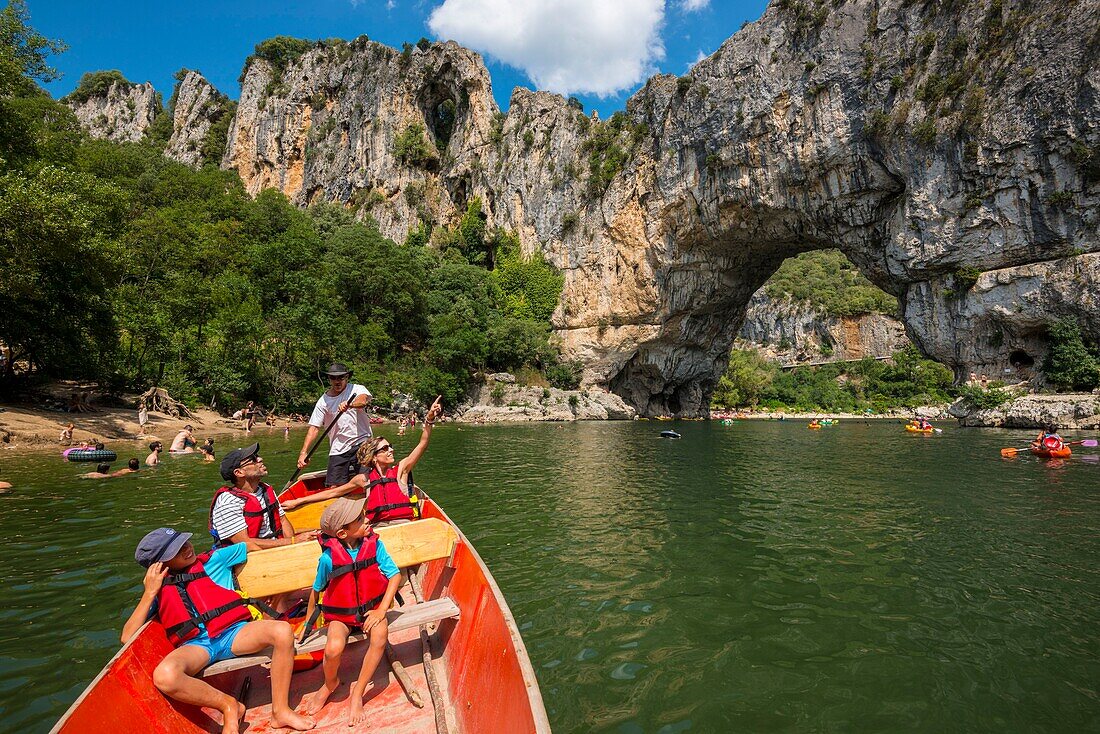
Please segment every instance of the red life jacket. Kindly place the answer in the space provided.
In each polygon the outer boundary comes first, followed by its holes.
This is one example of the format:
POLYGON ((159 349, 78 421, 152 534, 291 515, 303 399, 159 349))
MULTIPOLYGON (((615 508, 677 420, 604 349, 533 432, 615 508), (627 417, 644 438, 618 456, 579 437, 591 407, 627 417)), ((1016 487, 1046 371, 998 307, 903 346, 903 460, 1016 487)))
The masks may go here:
POLYGON ((237 622, 251 620, 252 616, 245 599, 235 591, 223 587, 212 581, 206 573, 201 560, 197 560, 184 573, 168 574, 157 598, 157 617, 164 627, 170 642, 176 646, 200 634, 200 625, 205 626, 208 636, 213 638, 237 622))
POLYGON ((368 612, 376 608, 384 596, 389 581, 378 567, 376 558, 377 536, 372 529, 363 540, 355 559, 352 558, 346 546, 338 539, 325 535, 319 536, 318 540, 321 546, 329 551, 332 564, 330 579, 319 606, 327 621, 341 621, 350 625, 361 625, 368 612))
POLYGON ((367 475, 368 481, 366 488, 366 513, 369 523, 375 523, 399 519, 415 519, 418 515, 418 503, 409 500, 414 487, 410 471, 407 488, 408 494, 400 489, 397 478, 398 466, 393 464, 386 472, 384 477, 380 475, 376 467, 372 466, 367 475))
POLYGON ((229 540, 219 538, 215 530, 213 521, 214 507, 219 497, 224 493, 228 493, 244 500, 243 514, 246 523, 248 536, 254 538, 260 538, 263 519, 266 514, 272 534, 269 538, 283 538, 282 528, 279 518, 279 504, 274 491, 270 485, 261 483, 260 488, 265 492, 266 508, 262 506, 258 498, 252 493, 234 487, 224 486, 216 491, 211 503, 208 522, 209 530, 215 541, 215 546, 224 544, 229 540))

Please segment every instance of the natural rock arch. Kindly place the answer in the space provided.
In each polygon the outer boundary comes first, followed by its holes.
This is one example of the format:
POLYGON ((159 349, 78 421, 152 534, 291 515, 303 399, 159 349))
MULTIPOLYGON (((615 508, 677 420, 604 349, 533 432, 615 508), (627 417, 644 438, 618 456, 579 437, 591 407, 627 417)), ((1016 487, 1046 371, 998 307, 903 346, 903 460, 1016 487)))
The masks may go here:
POLYGON ((248 68, 222 165, 238 169, 250 192, 276 185, 302 205, 323 196, 377 219, 384 233, 400 242, 423 214, 403 195, 411 185, 428 194, 424 209, 437 221, 455 221, 468 197, 479 196, 490 226, 515 230, 526 252, 540 251, 564 273, 565 287, 553 320, 567 357, 585 363, 584 383, 614 389, 644 414, 702 415, 749 299, 785 257, 807 250, 838 246, 877 286, 898 297, 908 334, 923 352, 950 366, 958 377, 1003 373, 1015 351, 1044 355, 1049 323, 1074 316, 1092 341, 1100 339, 1100 75, 1100 0, 974 0, 947 4, 930 0, 852 0, 817 4, 787 0, 772 7, 682 77, 655 76, 629 101, 624 115, 602 123, 557 95, 515 89, 507 117, 499 117, 480 57, 452 43, 430 44, 404 55, 371 42, 355 41, 349 54, 319 47, 288 68, 276 85, 262 62, 248 68), (429 128, 445 98, 457 102, 454 130, 437 170, 419 169, 394 159, 393 137, 414 122, 429 128), (320 90, 332 103, 312 108, 320 90), (271 87, 288 90, 278 98, 266 97, 271 87))

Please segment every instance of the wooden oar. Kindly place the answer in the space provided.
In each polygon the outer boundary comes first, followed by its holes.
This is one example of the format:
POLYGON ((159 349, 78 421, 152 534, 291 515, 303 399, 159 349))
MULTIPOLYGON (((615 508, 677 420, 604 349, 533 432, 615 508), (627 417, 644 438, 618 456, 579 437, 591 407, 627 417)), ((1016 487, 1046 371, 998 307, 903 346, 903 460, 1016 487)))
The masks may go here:
MULTIPOLYGON (((314 452, 335 425, 339 419, 350 407, 352 401, 358 396, 353 393, 345 403, 345 407, 340 410, 306 454, 306 461, 308 462, 314 452)), ((282 490, 284 492, 294 483, 302 471, 302 467, 299 467, 285 485, 282 490)))
MULTIPOLYGON (((1074 446, 1078 445, 1086 447, 1097 447, 1100 443, 1098 440, 1092 439, 1088 439, 1072 442, 1064 443, 1065 446, 1074 446)), ((1013 457, 1019 452, 1029 450, 1032 446, 1031 445, 1021 448, 1005 448, 1000 451, 1001 456, 1006 457, 1013 457)))

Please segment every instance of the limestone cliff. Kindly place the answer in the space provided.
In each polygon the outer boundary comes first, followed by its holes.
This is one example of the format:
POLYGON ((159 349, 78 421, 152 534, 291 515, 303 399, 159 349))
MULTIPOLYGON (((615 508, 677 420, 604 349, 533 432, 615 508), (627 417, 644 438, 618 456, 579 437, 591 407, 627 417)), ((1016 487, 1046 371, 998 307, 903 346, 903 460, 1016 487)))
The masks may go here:
POLYGON ((585 361, 585 384, 607 386, 644 414, 702 415, 753 294, 786 257, 808 250, 838 247, 878 286, 899 298, 907 334, 926 353, 950 366, 961 379, 973 372, 992 373, 1042 357, 1048 324, 1059 316, 1076 316, 1090 340, 1100 341, 1097 310, 1100 209, 1100 0, 775 0, 758 22, 747 25, 683 77, 656 76, 628 101, 626 113, 601 122, 554 95, 515 90, 507 117, 498 114, 481 57, 452 43, 424 44, 401 53, 362 38, 349 43, 319 44, 278 69, 262 57, 248 64, 222 165, 238 170, 250 192, 276 186, 299 204, 336 200, 378 220, 384 233, 399 240, 421 220, 452 222, 471 196, 480 196, 490 225, 516 230, 526 251, 540 250, 565 274, 565 287, 554 321, 569 357, 585 361))
POLYGON ((197 167, 208 161, 220 162, 224 150, 226 129, 222 127, 219 134, 218 122, 226 115, 232 115, 235 105, 216 89, 199 72, 187 70, 180 77, 171 101, 173 121, 172 132, 164 152, 166 156, 192 167, 197 167))
POLYGON ((885 314, 869 313, 846 316, 836 316, 822 312, 809 303, 788 298, 772 300, 762 288, 750 300, 744 321, 733 345, 738 348, 757 350, 770 359, 789 365, 888 357, 909 343, 902 322, 885 314))
POLYGON ((118 81, 111 84, 103 94, 92 95, 85 99, 69 99, 68 103, 82 127, 92 137, 120 142, 135 142, 142 139, 161 110, 161 103, 151 83, 135 84, 118 81))

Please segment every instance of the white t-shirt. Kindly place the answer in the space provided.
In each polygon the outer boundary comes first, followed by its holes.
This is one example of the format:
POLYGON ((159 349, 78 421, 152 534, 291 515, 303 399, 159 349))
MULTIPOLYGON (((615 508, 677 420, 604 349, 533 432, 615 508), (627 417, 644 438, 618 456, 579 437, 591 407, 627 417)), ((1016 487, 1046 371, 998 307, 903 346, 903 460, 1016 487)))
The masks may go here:
MULTIPOLYGON (((337 425, 329 432, 330 456, 344 453, 372 437, 369 412, 366 408, 359 409, 349 408, 338 420, 337 425)), ((353 393, 357 396, 372 394, 361 384, 350 384, 337 396, 332 398, 327 391, 318 399, 308 424, 323 430, 339 412, 339 405, 349 399, 353 393)))

